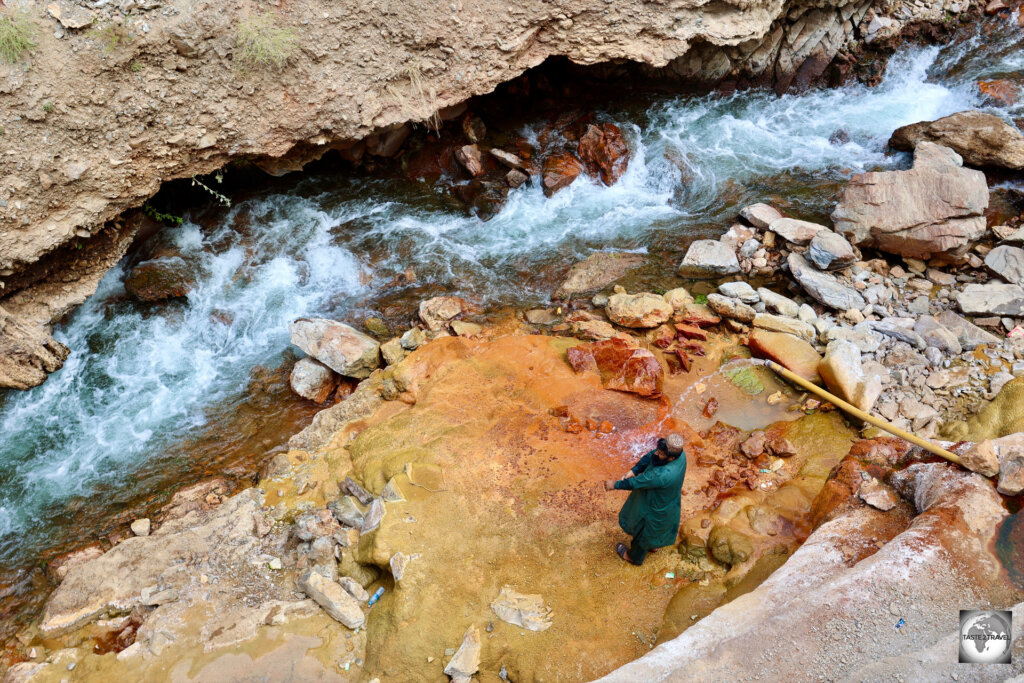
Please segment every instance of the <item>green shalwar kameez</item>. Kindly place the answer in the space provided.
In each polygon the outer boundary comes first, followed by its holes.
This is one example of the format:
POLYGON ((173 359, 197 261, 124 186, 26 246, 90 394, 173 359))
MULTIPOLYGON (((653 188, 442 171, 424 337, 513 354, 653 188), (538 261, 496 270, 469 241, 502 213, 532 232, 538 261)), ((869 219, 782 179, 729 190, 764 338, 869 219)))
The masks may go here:
POLYGON ((661 464, 654 458, 655 451, 650 451, 631 469, 635 476, 615 482, 615 489, 632 491, 619 513, 619 523, 624 532, 633 537, 628 553, 630 561, 640 565, 650 550, 675 544, 681 516, 681 492, 686 470, 686 457, 685 452, 673 461, 661 464))

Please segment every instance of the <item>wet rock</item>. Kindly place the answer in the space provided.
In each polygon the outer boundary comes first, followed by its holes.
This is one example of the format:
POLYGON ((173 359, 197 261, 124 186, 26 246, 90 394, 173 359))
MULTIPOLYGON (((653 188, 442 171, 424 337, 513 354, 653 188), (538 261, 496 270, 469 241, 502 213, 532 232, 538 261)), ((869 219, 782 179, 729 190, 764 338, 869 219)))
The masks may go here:
POLYGON ((757 290, 760 300, 764 302, 768 308, 773 310, 779 314, 787 317, 796 318, 799 312, 799 307, 797 303, 790 298, 762 287, 757 290))
POLYGON ((1006 447, 1000 452, 998 491, 1005 495, 1016 495, 1024 491, 1024 449, 1017 447, 1006 447))
POLYGON ((1019 285, 1024 284, 1024 249, 1007 245, 1000 245, 991 250, 984 258, 985 266, 992 272, 1010 283, 1019 285))
POLYGON ((910 151, 923 141, 927 141, 948 147, 960 155, 965 163, 972 166, 1009 168, 1018 170, 1024 168, 1024 137, 1018 129, 997 116, 976 110, 961 112, 929 122, 921 122, 898 128, 890 138, 889 145, 895 149, 910 151))
POLYGON ((858 497, 867 504, 877 509, 884 511, 888 511, 894 508, 899 502, 899 496, 889 487, 884 485, 877 478, 872 478, 862 482, 858 490, 858 497))
POLYGON ((961 158, 951 149, 923 141, 915 148, 913 168, 905 171, 871 172, 853 176, 842 191, 840 200, 832 215, 836 230, 858 246, 867 246, 908 257, 926 259, 934 255, 959 255, 984 234, 986 226, 984 215, 989 196, 984 174, 979 171, 963 168, 961 158))
POLYGON ((343 625, 351 629, 361 628, 365 622, 365 618, 357 600, 336 582, 311 569, 303 574, 298 581, 298 587, 309 597, 322 607, 327 614, 343 625))
POLYGON ((750 332, 747 343, 753 357, 773 360, 806 380, 816 383, 822 382, 817 370, 822 358, 808 342, 790 334, 769 331, 756 328, 750 332))
POLYGON ((473 337, 482 333, 483 327, 478 324, 465 321, 455 320, 450 323, 452 331, 455 335, 465 337, 473 337))
POLYGON ((341 375, 358 379, 365 378, 380 365, 380 345, 376 340, 346 324, 322 318, 296 320, 289 327, 291 343, 329 368, 341 375))
POLYGON ((754 327, 774 332, 795 336, 806 342, 812 342, 816 337, 815 329, 811 325, 795 319, 766 313, 757 313, 752 322, 754 327))
POLYGON ((295 363, 290 374, 290 385, 293 391, 298 395, 318 403, 322 403, 326 401, 336 387, 337 383, 334 373, 331 369, 313 358, 307 357, 301 359, 295 363))
POLYGON ((516 155, 496 148, 492 148, 489 153, 502 164, 512 170, 517 170, 521 172, 525 170, 522 159, 516 155))
POLYGON ((709 294, 707 298, 709 307, 717 314, 743 323, 751 323, 757 314, 754 308, 735 299, 718 294, 709 294))
POLYGON ((404 359, 406 352, 401 343, 401 339, 396 337, 381 345, 381 353, 385 364, 390 366, 400 362, 404 359))
POLYGON ((445 325, 454 318, 462 313, 466 308, 466 303, 463 299, 456 297, 435 297, 422 302, 419 307, 419 316, 429 330, 436 331, 444 329, 445 325))
POLYGON ((458 650, 445 667, 444 673, 456 681, 463 679, 468 681, 479 669, 481 649, 480 633, 476 626, 471 626, 466 632, 458 650))
POLYGON ((718 288, 719 292, 724 296, 737 299, 744 303, 749 304, 757 303, 760 299, 758 294, 748 283, 740 281, 741 282, 730 282, 721 284, 718 288))
POLYGON ((630 157, 630 151, 623 138, 620 129, 612 123, 603 123, 598 125, 590 124, 578 143, 578 155, 589 175, 599 178, 606 185, 613 185, 626 170, 630 157))
POLYGON ((718 525, 712 528, 709 534, 707 545, 714 559, 723 564, 733 566, 747 561, 753 553, 753 545, 750 539, 742 533, 725 526, 718 525))
POLYGON ((851 343, 840 339, 831 342, 827 345, 825 355, 818 367, 819 373, 830 391, 849 403, 869 413, 882 391, 881 383, 876 376, 867 376, 862 366, 860 351, 851 343))
POLYGON ((541 595, 537 594, 522 594, 513 590, 508 586, 504 586, 495 600, 491 602, 491 609, 498 618, 507 623, 533 631, 544 631, 551 627, 553 620, 551 608, 546 606, 541 595))
POLYGON ((996 451, 991 440, 987 439, 973 444, 965 451, 960 454, 962 464, 970 470, 991 478, 1000 472, 1000 464, 996 451))
POLYGON ((69 353, 69 349, 51 336, 43 327, 23 320, 7 312, 4 308, 0 306, 0 388, 27 389, 43 383, 48 374, 61 368, 69 353))
POLYGON ((133 521, 130 526, 132 533, 136 536, 149 536, 151 529, 151 520, 147 518, 141 518, 133 521))
MULTIPOLYGON (((980 92, 995 103, 1008 106, 1015 104, 1019 97, 1019 86, 1015 83, 1006 79, 995 79, 987 81, 978 81, 978 87, 980 92)), ((988 5, 999 4, 1002 0, 994 0, 988 5)))
POLYGON ((709 279, 740 272, 739 262, 734 251, 721 242, 713 240, 696 240, 691 244, 678 269, 678 273, 681 277, 697 279, 709 279))
POLYGON ((764 430, 756 430, 740 445, 741 450, 746 457, 752 460, 756 458, 765 452, 767 440, 764 430))
POLYGON ((635 348, 627 341, 620 339, 610 339, 588 344, 584 344, 568 349, 567 354, 568 361, 577 373, 595 369, 600 375, 605 388, 634 393, 644 396, 656 396, 662 394, 663 368, 653 353, 645 349, 635 348))
POLYGON ((690 303, 684 305, 680 313, 680 317, 682 322, 700 327, 709 327, 721 323, 721 317, 717 315, 705 304, 690 303))
POLYGON ((483 166, 481 152, 476 144, 460 146, 455 152, 455 157, 464 168, 474 177, 478 177, 484 174, 485 170, 483 166))
POLYGON ((516 189, 529 181, 529 176, 525 173, 516 169, 510 169, 505 175, 505 180, 510 189, 516 189))
POLYGON ((1024 317, 1024 288, 1015 284, 990 283, 986 284, 969 284, 960 292, 954 295, 960 309, 963 313, 971 315, 1007 315, 1017 317, 1024 317))
POLYGON ((815 269, 799 254, 791 253, 788 259, 788 263, 792 275, 808 294, 821 303, 834 309, 844 311, 851 309, 861 309, 867 304, 862 296, 854 289, 844 285, 833 275, 821 272, 815 269))
POLYGON ((104 552, 101 546, 97 541, 87 546, 59 555, 46 563, 46 573, 49 579, 55 583, 61 582, 71 568, 102 556, 104 552))
POLYGON ((545 195, 549 197, 558 191, 570 185, 583 171, 583 164, 570 153, 563 153, 548 157, 544 160, 541 173, 542 177, 542 188, 545 195))
POLYGON ((610 296, 605 312, 613 323, 626 327, 635 328, 654 328, 666 322, 674 313, 673 307, 661 296, 651 293, 642 293, 633 295, 622 293, 610 296))
POLYGON ((610 323, 600 320, 587 320, 572 323, 571 331, 573 335, 586 340, 601 341, 615 338, 623 340, 632 345, 633 339, 627 334, 617 331, 610 323))
POLYGON ((505 182, 475 178, 467 182, 452 186, 451 193, 465 205, 467 213, 484 221, 489 220, 499 212, 506 201, 509 190, 509 186, 505 182))
POLYGON ((857 255, 853 248, 845 238, 832 231, 823 230, 814 235, 805 256, 808 260, 822 270, 829 270, 843 268, 857 261, 857 255))
POLYGON ((949 330, 938 322, 936 318, 929 316, 923 316, 914 323, 914 332, 920 336, 929 347, 933 347, 947 355, 959 355, 963 350, 956 334, 949 330))
POLYGON ((684 288, 681 287, 670 290, 664 294, 664 299, 672 306, 675 311, 681 311, 685 306, 694 302, 693 296, 684 288))
POLYGON ((194 284, 194 279, 185 261, 179 256, 171 256, 146 261, 134 267, 125 279, 125 289, 132 296, 141 301, 150 302, 187 296, 194 284))
POLYGON ((777 218, 769 224, 768 229, 790 243, 801 246, 808 245, 816 234, 822 231, 829 231, 825 226, 807 221, 789 218, 777 218))
POLYGON ((566 298, 572 295, 599 290, 621 278, 631 271, 643 265, 645 259, 638 254, 597 252, 571 267, 565 280, 555 294, 555 298, 566 298))
POLYGON ((946 310, 936 316, 937 321, 956 335, 959 342, 964 350, 972 350, 981 344, 999 344, 999 339, 950 310, 946 310))
POLYGON ((779 211, 770 205, 762 203, 757 203, 746 207, 740 211, 740 218, 756 228, 765 229, 774 221, 783 217, 779 211))

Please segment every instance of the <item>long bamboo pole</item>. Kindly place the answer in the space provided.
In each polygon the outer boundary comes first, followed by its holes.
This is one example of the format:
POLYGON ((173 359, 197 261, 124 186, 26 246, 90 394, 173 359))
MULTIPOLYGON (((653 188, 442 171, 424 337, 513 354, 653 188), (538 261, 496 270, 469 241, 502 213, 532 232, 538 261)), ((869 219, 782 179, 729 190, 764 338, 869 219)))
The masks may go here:
POLYGON ((773 361, 765 360, 766 366, 787 380, 813 393, 823 399, 835 405, 844 411, 862 420, 924 449, 949 461, 962 466, 961 460, 959 456, 929 441, 914 435, 871 415, 808 381, 773 361))

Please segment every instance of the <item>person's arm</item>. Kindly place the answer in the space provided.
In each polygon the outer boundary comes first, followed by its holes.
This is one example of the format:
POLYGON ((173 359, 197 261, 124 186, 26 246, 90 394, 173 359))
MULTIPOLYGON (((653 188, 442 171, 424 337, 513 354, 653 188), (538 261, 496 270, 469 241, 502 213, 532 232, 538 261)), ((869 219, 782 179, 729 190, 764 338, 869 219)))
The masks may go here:
POLYGON ((665 485, 667 475, 664 467, 650 469, 633 477, 614 482, 614 488, 618 490, 630 490, 650 488, 659 488, 665 485))
POLYGON ((630 471, 635 475, 640 474, 649 468, 654 452, 653 450, 645 454, 630 471))

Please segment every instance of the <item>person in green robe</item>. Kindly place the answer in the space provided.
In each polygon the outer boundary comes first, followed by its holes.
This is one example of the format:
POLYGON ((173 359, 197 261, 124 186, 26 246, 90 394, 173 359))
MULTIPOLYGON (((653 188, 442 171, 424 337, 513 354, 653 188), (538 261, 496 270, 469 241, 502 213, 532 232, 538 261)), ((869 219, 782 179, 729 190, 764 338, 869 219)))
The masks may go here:
POLYGON ((653 552, 658 548, 675 544, 680 524, 681 510, 681 493, 686 470, 686 460, 683 438, 678 434, 670 434, 664 439, 660 439, 656 448, 644 455, 624 478, 618 481, 605 481, 605 490, 627 490, 631 492, 621 510, 619 516, 620 527, 633 538, 629 547, 622 543, 617 544, 616 551, 622 559, 635 565, 641 565, 649 552, 653 552))

